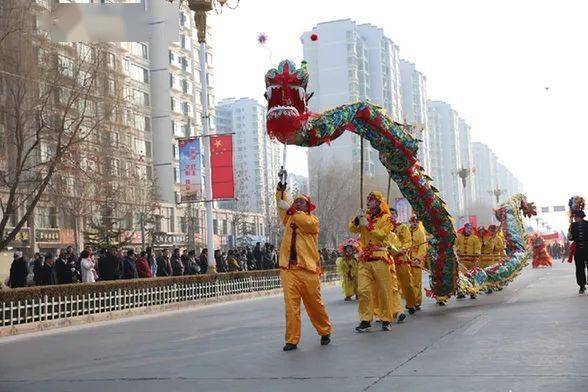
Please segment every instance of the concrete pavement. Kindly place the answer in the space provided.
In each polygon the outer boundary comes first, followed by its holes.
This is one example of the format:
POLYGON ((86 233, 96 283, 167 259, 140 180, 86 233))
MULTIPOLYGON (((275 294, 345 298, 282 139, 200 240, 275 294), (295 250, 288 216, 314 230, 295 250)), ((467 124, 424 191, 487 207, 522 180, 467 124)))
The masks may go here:
POLYGON ((339 287, 325 289, 324 294, 335 329, 332 345, 320 347, 318 338, 305 317, 302 342, 296 352, 282 353, 284 323, 282 297, 272 297, 212 306, 192 311, 172 313, 95 326, 13 337, 0 340, 0 391, 199 391, 497 391, 588 391, 588 375, 586 363, 588 297, 578 295, 572 266, 566 263, 549 270, 527 270, 506 289, 490 296, 481 295, 478 300, 452 301, 442 309, 428 299, 423 310, 389 332, 374 331, 366 334, 356 334, 353 330, 357 322, 357 303, 343 302, 339 287))

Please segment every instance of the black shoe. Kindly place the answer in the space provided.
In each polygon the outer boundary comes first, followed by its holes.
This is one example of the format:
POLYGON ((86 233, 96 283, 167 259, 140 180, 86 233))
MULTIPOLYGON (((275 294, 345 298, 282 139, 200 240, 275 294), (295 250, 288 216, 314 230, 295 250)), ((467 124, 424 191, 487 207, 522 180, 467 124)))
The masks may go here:
POLYGON ((382 321, 381 319, 376 319, 375 323, 376 321, 376 323, 380 323, 381 325, 382 321))
POLYGON ((458 293, 456 297, 458 299, 465 299, 465 295, 462 293, 458 293))
POLYGON ((418 311, 422 310, 421 309, 421 307, 419 306, 415 306, 415 310, 418 311))
POLYGON ((298 345, 290 343, 286 343, 284 347, 283 346, 283 351, 289 351, 296 350, 298 345))
POLYGON ((349 296, 348 296, 344 298, 344 301, 351 301, 351 297, 349 296))
POLYGON ((415 308, 408 308, 409 315, 410 313, 411 315, 415 313, 416 312, 415 308))
POLYGON ((493 293, 493 290, 492 289, 488 289, 485 293, 485 294, 489 295, 493 293))
POLYGON ((360 333, 367 332, 371 329, 371 325, 369 322, 365 321, 361 321, 361 323, 355 328, 356 332, 360 333))
POLYGON ((397 317, 396 323, 397 322, 399 324, 403 323, 405 321, 407 317, 405 313, 400 313, 397 317))
POLYGON ((474 294, 471 294, 470 297, 470 299, 475 299, 478 297, 474 294))
POLYGON ((391 331, 391 325, 389 321, 386 321, 382 322, 382 327, 381 327, 383 331, 391 331))
POLYGON ((586 290, 586 289, 583 285, 581 288, 580 286, 579 293, 580 294, 584 294, 586 290))
POLYGON ((496 290, 501 291, 504 289, 501 287, 500 287, 496 290))
POLYGON ((328 345, 331 341, 330 334, 322 336, 321 335, 320 343, 323 347, 324 346, 328 345))

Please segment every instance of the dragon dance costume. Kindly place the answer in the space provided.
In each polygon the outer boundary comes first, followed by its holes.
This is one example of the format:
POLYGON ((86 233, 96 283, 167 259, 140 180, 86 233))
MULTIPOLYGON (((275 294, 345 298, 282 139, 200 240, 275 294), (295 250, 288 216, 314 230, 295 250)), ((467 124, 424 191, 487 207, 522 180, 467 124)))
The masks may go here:
POLYGON ((352 296, 358 296, 357 277, 358 279, 358 264, 357 255, 360 250, 358 241, 354 239, 349 239, 339 246, 339 250, 341 254, 341 257, 337 258, 336 263, 338 274, 340 275, 342 288, 345 296, 345 300, 350 301, 352 296), (352 254, 350 255, 345 251, 348 249, 352 249, 352 254))
POLYGON ((530 244, 532 249, 532 268, 551 267, 552 265, 552 257, 548 254, 546 244, 540 233, 535 233, 529 237, 530 244))
POLYGON ((300 303, 303 302, 310 320, 318 333, 322 337, 321 344, 328 343, 332 328, 320 291, 320 272, 318 245, 319 222, 317 218, 310 214, 315 207, 308 196, 298 196, 306 201, 308 212, 298 211, 291 206, 284 186, 279 187, 276 196, 279 218, 284 226, 284 236, 281 244, 279 260, 280 274, 284 295, 286 319, 285 350, 294 349, 299 342, 301 332, 300 303))

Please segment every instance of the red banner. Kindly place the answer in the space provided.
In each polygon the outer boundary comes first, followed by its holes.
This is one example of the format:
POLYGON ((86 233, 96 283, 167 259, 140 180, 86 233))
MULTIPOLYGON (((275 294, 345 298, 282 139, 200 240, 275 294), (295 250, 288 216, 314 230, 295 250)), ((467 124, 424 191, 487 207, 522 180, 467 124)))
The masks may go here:
POLYGON ((210 137, 211 166, 212 186, 212 199, 230 199, 235 197, 234 184, 233 155, 233 144, 232 135, 219 135, 210 137))

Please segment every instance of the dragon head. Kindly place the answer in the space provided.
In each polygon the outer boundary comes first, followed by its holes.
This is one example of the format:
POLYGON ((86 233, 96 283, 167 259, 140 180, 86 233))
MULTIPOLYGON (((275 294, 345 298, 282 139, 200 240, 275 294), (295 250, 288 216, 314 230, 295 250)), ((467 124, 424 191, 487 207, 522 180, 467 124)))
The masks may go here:
POLYGON ((297 68, 295 64, 289 60, 283 60, 277 68, 271 69, 267 72, 265 77, 266 91, 265 96, 268 102, 267 121, 267 130, 269 135, 276 138, 283 143, 287 143, 291 141, 298 130, 307 122, 309 115, 307 103, 311 96, 306 93, 306 89, 308 81, 308 73, 305 67, 297 68))

